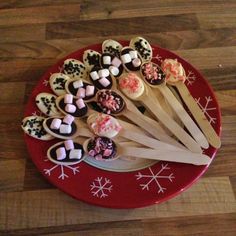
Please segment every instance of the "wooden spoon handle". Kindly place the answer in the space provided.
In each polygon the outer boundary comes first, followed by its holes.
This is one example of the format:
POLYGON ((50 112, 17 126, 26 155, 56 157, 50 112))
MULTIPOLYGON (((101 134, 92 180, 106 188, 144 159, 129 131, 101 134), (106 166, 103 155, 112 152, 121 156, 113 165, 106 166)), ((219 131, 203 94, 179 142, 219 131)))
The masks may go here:
POLYGON ((188 89, 184 83, 180 82, 176 84, 176 86, 179 92, 185 103, 189 109, 199 126, 205 135, 208 141, 213 147, 218 148, 221 146, 221 142, 219 137, 211 125, 201 109, 200 108, 194 99, 191 95, 188 89))
POLYGON ((163 124, 169 129, 169 131, 173 133, 187 148, 193 152, 197 152, 200 153, 201 151, 201 149, 198 143, 196 143, 194 139, 184 131, 184 129, 177 124, 161 107, 161 106, 153 101, 149 96, 145 96, 145 97, 143 100, 143 102, 149 109, 159 120, 163 124))
POLYGON ((203 134, 202 132, 188 114, 183 107, 170 90, 167 86, 158 86, 159 89, 165 97, 168 102, 172 107, 176 113, 182 121, 185 126, 191 134, 196 141, 204 148, 208 148, 209 146, 209 144, 206 138, 203 134))
POLYGON ((129 156, 141 158, 157 160, 175 162, 191 164, 198 165, 206 165, 210 164, 211 160, 207 155, 194 153, 178 150, 169 150, 162 148, 161 148, 157 150, 144 148, 130 147, 119 147, 119 155, 129 156))

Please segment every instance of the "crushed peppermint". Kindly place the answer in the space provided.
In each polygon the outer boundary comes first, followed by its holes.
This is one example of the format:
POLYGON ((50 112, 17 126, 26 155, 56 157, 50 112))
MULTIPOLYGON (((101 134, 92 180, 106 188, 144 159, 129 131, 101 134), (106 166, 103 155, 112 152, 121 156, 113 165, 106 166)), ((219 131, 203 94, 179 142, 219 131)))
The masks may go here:
POLYGON ((140 87, 140 82, 135 73, 128 73, 127 76, 123 77, 119 81, 119 85, 121 89, 126 89, 130 92, 132 93, 136 93, 139 89, 140 87))

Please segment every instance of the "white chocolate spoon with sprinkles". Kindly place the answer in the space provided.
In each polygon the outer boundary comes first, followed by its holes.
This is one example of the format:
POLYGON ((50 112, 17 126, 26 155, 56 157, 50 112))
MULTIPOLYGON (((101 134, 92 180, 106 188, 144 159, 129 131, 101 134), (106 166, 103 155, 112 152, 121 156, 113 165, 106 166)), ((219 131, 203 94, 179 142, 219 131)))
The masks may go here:
POLYGON ((209 142, 213 147, 218 148, 221 146, 221 142, 219 137, 198 105, 190 93, 186 85, 185 86, 186 75, 183 66, 176 60, 178 59, 172 60, 174 59, 165 59, 162 63, 161 67, 166 75, 166 82, 171 85, 176 87, 188 108, 197 122, 199 126, 209 142))
POLYGON ((188 151, 175 147, 175 149, 171 150, 161 147, 158 149, 153 149, 133 147, 126 147, 116 144, 113 140, 106 137, 96 137, 86 140, 83 144, 83 148, 86 153, 91 157, 93 157, 97 160, 106 161, 112 161, 117 159, 122 156, 130 156, 140 158, 151 159, 155 160, 175 162, 191 164, 198 165, 206 165, 210 164, 211 160, 209 157, 203 154, 195 153, 188 151))
POLYGON ((143 63, 140 70, 143 78, 147 85, 151 87, 159 90, 163 95, 174 110, 181 120, 190 133, 197 142, 204 148, 208 148, 209 144, 206 138, 196 124, 189 115, 186 111, 182 105, 176 98, 170 90, 166 85, 165 74, 157 64, 150 62, 145 62, 147 63, 143 63))
POLYGON ((142 102, 145 106, 146 108, 150 110, 163 125, 171 132, 190 150, 194 152, 201 152, 201 150, 200 146, 188 133, 184 131, 184 129, 177 124, 162 108, 159 104, 154 101, 147 93, 146 86, 142 79, 136 74, 134 73, 128 73, 126 74, 125 74, 119 78, 119 86, 122 92, 129 98, 133 100, 137 100, 142 102))

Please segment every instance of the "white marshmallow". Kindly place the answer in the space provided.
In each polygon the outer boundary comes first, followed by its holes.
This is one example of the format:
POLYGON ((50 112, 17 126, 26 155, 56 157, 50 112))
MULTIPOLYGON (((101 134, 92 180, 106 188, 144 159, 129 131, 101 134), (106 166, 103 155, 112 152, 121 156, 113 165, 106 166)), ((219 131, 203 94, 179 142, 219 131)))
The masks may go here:
POLYGON ((104 56, 103 59, 103 64, 108 65, 112 64, 111 63, 111 57, 109 56, 104 56))
POLYGON ((107 78, 103 77, 99 80, 99 83, 104 87, 106 87, 110 85, 110 82, 107 78))
POLYGON ((109 68, 109 72, 110 71, 112 75, 117 76, 119 73, 119 69, 118 68, 114 66, 110 66, 109 68))
POLYGON ((129 54, 130 55, 132 59, 138 58, 138 55, 136 50, 132 51, 130 51, 129 54))
POLYGON ((91 74, 90 75, 92 79, 93 80, 98 80, 99 79, 99 75, 98 75, 97 71, 93 71, 89 73, 91 74))
POLYGON ((70 134, 72 130, 72 129, 71 125, 67 125, 63 124, 60 126, 60 130, 59 130, 61 134, 70 134))
POLYGON ((55 118, 54 118, 50 126, 51 129, 59 129, 62 122, 61 119, 55 118))
POLYGON ((82 150, 80 149, 74 149, 70 151, 69 155, 69 159, 81 159, 82 155, 82 150))
POLYGON ((86 88, 86 93, 85 91, 86 96, 90 96, 94 95, 95 87, 91 85, 87 85, 86 88))
POLYGON ((81 88, 79 87, 83 87, 83 81, 82 80, 78 80, 78 81, 73 82, 73 87, 76 89, 81 88))
POLYGON ((99 76, 100 78, 104 77, 108 77, 109 75, 109 70, 107 69, 102 69, 98 71, 99 76))
POLYGON ((72 104, 67 104, 65 107, 65 111, 69 113, 74 113, 76 110, 76 106, 72 104))
POLYGON ((66 152, 64 147, 61 147, 57 149, 56 152, 57 160, 62 160, 66 158, 66 152))
POLYGON ((131 62, 132 60, 131 56, 129 55, 131 54, 125 54, 121 56, 122 62, 126 64, 127 63, 131 62))
POLYGON ((115 57, 114 57, 111 63, 112 65, 118 68, 121 64, 122 63, 119 58, 115 57))
POLYGON ((134 67, 139 67, 141 64, 141 60, 138 58, 134 58, 136 59, 133 59, 132 63, 134 67))
POLYGON ((69 104, 71 104, 73 101, 73 95, 71 94, 65 94, 64 99, 64 103, 69 104))

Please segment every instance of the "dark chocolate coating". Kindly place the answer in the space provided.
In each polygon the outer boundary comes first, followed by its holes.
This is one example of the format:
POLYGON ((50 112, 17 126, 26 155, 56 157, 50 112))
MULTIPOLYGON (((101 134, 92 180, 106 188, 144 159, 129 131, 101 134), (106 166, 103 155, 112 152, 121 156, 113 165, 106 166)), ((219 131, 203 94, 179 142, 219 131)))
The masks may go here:
POLYGON ((59 107, 66 113, 71 115, 75 117, 82 117, 86 115, 88 111, 88 108, 86 104, 85 103, 85 107, 81 109, 78 108, 75 102, 76 102, 77 99, 73 98, 73 102, 72 104, 76 106, 76 111, 73 113, 69 113, 65 111, 65 106, 68 105, 64 103, 64 99, 61 99, 59 102, 59 107))
MULTIPOLYGON (((46 120, 46 124, 49 129, 54 133, 61 136, 69 137, 75 134, 77 130, 77 128, 75 122, 72 122, 71 126, 72 130, 70 134, 63 134, 59 132, 59 129, 51 129, 50 127, 52 122, 54 118, 52 117, 53 118, 49 118, 46 120)), ((62 122, 62 124, 67 124, 63 122, 62 122)))
MULTIPOLYGON (((62 160, 59 161, 58 159, 57 161, 56 150, 61 147, 65 147, 64 144, 64 143, 61 144, 55 147, 50 150, 50 155, 52 159, 58 162, 64 163, 67 162, 67 163, 70 162, 72 163, 79 160, 77 159, 70 159, 69 157, 70 150, 68 151, 67 149, 66 152, 66 158, 62 160)), ((81 149, 82 151, 82 157, 80 158, 83 158, 84 154, 83 146, 81 144, 77 143, 74 142, 74 148, 77 149, 81 149)))
MULTIPOLYGON (((138 67, 134 67, 132 63, 132 61, 128 63, 125 63, 124 66, 130 71, 136 71, 140 70, 140 66, 138 67)), ((130 51, 134 51, 135 50, 130 48, 126 48, 121 51, 121 55, 128 54, 130 51)), ((142 60, 138 54, 138 58, 142 61, 142 60)))
MULTIPOLYGON (((98 80, 93 80, 89 74, 89 76, 90 80, 96 88, 100 90, 103 89, 111 89, 111 88, 113 84, 112 77, 110 75, 110 73, 108 77, 105 78, 107 79, 111 82, 110 83, 107 87, 103 87, 99 82, 99 78, 98 80)), ((91 71, 91 72, 96 71, 98 72, 99 70, 104 69, 100 66, 94 66, 91 71)))
MULTIPOLYGON (((74 84, 72 83, 76 81, 73 81, 69 82, 68 87, 69 92, 74 96, 76 96, 78 89, 75 89, 73 85, 74 84)), ((94 97, 95 97, 96 94, 98 90, 97 90, 95 86, 94 95, 89 96, 85 96, 83 99, 84 101, 85 99, 85 101, 90 99, 94 97)), ((85 82, 83 82, 83 87, 85 90, 87 85, 93 85, 85 82)))

